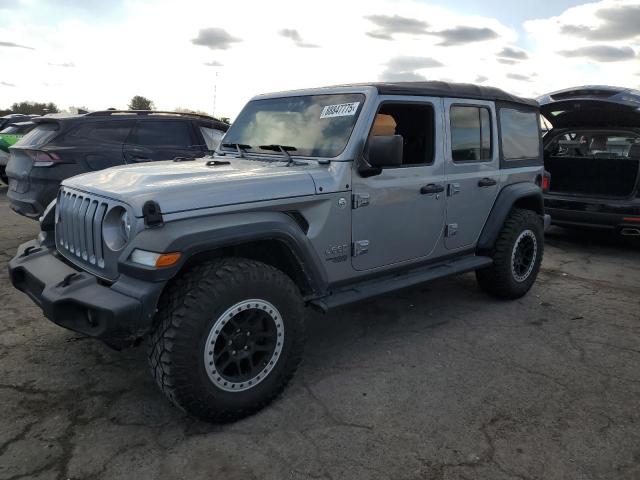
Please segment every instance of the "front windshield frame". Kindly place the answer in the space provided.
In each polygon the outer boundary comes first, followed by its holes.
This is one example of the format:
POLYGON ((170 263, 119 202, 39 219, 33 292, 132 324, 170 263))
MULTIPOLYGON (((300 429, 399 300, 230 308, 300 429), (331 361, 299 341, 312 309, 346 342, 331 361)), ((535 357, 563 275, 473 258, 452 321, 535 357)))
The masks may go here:
MULTIPOLYGON (((271 141, 249 143, 246 136, 234 135, 236 130, 245 127, 248 120, 242 117, 252 115, 262 111, 269 112, 267 108, 263 110, 257 108, 261 103, 266 104, 287 101, 301 101, 305 98, 316 102, 310 105, 323 111, 324 107, 348 104, 357 102, 356 110, 353 114, 326 118, 352 119, 343 136, 338 138, 341 142, 339 147, 335 148, 331 151, 316 151, 323 147, 315 147, 315 151, 308 148, 300 148, 300 150, 287 150, 291 157, 303 159, 332 160, 340 157, 346 151, 363 112, 367 99, 367 95, 361 91, 318 93, 305 93, 298 95, 290 95, 275 97, 259 97, 248 102, 231 126, 220 144, 218 151, 225 154, 237 152, 237 143, 241 146, 246 158, 258 159, 264 157, 284 159, 283 153, 276 148, 270 149, 259 149, 260 146, 278 147, 279 143, 271 141), (252 148, 244 148, 248 143, 252 148)), ((281 145, 285 147, 301 147, 294 140, 281 145)), ((299 113, 292 110, 291 113, 299 113)))

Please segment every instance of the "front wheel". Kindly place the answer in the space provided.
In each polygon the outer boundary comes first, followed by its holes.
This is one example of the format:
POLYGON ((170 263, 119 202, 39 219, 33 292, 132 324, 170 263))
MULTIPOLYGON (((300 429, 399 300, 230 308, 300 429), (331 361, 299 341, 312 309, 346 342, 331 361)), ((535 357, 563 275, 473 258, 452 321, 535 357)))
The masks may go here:
POLYGON ((305 336, 304 308, 300 292, 288 276, 275 268, 252 260, 228 258, 196 265, 182 274, 163 296, 159 309, 157 325, 150 338, 149 361, 152 372, 160 388, 173 403, 188 413, 206 421, 225 422, 236 420, 251 414, 265 406, 282 391, 292 376, 301 358, 305 336))
POLYGON ((544 241, 543 224, 539 216, 533 211, 521 209, 513 209, 506 221, 497 239, 492 252, 493 264, 489 267, 476 271, 476 278, 481 288, 496 297, 511 299, 519 298, 527 293, 535 281, 541 265, 544 248, 544 241))
POLYGON ((8 177, 6 173, 6 166, 0 166, 0 180, 6 185, 8 185, 9 182, 8 177))

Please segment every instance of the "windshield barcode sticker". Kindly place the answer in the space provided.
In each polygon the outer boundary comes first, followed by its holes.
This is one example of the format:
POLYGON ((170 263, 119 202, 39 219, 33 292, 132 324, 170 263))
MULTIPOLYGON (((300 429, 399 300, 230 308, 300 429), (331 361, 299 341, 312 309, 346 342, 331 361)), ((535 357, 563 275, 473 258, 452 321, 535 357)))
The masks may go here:
POLYGON ((321 113, 320 117, 321 119, 328 118, 348 116, 353 116, 357 111, 360 102, 351 102, 353 103, 348 103, 333 105, 328 105, 324 107, 321 113))

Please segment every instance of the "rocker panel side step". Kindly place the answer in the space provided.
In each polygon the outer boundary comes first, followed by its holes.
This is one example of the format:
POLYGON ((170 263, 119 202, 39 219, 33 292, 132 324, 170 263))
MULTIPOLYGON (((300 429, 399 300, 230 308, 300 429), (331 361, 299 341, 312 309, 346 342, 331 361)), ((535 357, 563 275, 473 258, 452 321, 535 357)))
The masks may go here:
POLYGON ((327 296, 310 302, 314 306, 325 312, 338 307, 368 299, 369 298, 440 278, 471 271, 491 265, 493 261, 490 257, 482 256, 469 256, 439 264, 431 265, 418 269, 411 270, 407 272, 383 277, 346 287, 327 296))

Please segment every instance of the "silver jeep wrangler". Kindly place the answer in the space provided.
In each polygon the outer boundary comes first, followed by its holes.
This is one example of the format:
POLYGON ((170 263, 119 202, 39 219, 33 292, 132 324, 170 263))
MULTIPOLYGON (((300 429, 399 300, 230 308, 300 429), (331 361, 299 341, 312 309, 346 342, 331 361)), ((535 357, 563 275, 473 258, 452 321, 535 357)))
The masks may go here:
POLYGON ((444 276, 475 271, 479 286, 494 296, 513 299, 524 295, 536 280, 543 254, 543 166, 538 103, 491 88, 434 82, 342 86, 257 96, 245 106, 213 157, 117 167, 64 180, 57 199, 42 216, 40 237, 21 246, 9 267, 12 284, 32 298, 50 320, 66 328, 102 339, 118 349, 148 339, 150 369, 162 391, 180 408, 204 420, 224 423, 260 410, 284 389, 301 359, 305 337, 305 311, 308 306, 324 311, 444 276))

